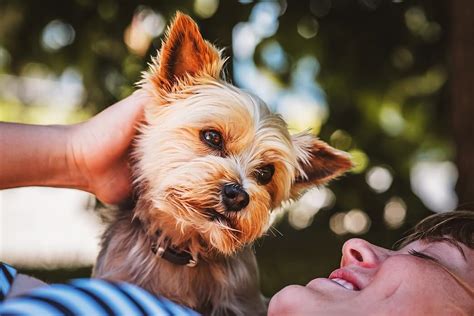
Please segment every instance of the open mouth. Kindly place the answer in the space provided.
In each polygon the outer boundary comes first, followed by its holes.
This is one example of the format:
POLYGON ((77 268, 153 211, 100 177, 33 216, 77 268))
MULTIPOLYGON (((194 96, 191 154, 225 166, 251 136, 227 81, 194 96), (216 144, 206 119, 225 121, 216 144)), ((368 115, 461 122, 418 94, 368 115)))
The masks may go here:
POLYGON ((346 280, 339 278, 331 278, 330 280, 344 288, 348 290, 356 291, 360 291, 360 290, 357 286, 350 282, 346 280))
POLYGON ((355 291, 360 291, 361 287, 359 282, 356 276, 352 272, 345 269, 337 269, 330 274, 329 278, 331 281, 348 290, 355 291))
POLYGON ((211 221, 219 221, 223 223, 228 223, 229 221, 229 219, 224 215, 212 208, 209 208, 205 210, 205 212, 206 214, 211 221))

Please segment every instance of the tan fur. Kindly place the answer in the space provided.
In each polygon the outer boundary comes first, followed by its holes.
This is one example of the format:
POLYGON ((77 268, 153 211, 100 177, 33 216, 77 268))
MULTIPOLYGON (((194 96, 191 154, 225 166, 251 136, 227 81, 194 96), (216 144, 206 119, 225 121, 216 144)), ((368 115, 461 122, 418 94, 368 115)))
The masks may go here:
POLYGON ((253 315, 265 313, 265 305, 258 289, 258 273, 255 258, 251 248, 252 243, 265 232, 268 225, 271 209, 311 186, 318 185, 340 174, 351 166, 348 158, 307 133, 290 137, 285 123, 280 116, 273 114, 259 98, 234 87, 220 78, 223 62, 217 49, 202 39, 195 23, 187 16, 178 14, 168 32, 161 51, 142 81, 141 88, 151 97, 145 113, 146 121, 141 127, 134 154, 135 182, 139 191, 139 200, 134 210, 119 216, 104 234, 102 248, 94 272, 95 276, 113 280, 123 280, 137 284, 157 295, 161 295, 206 314, 219 315, 253 315), (199 260, 197 267, 178 266, 155 256, 150 247, 155 242, 188 251, 199 260), (227 212, 221 200, 222 187, 229 183, 240 183, 249 196, 251 202, 240 212, 227 212), (221 152, 211 148, 200 139, 201 130, 218 130, 223 136, 224 148, 221 152), (256 170, 267 164, 273 164, 275 172, 270 183, 260 186, 255 177, 256 170), (212 209, 225 216, 225 220, 210 218, 207 209, 212 209))

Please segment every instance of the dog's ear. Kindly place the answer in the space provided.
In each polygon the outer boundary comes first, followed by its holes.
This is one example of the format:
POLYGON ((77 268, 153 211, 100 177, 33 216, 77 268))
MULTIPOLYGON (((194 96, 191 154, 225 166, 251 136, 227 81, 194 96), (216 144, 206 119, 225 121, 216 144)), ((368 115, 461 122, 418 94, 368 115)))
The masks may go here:
POLYGON ((196 23, 187 15, 178 12, 168 29, 160 51, 154 66, 151 71, 150 78, 159 88, 169 90, 180 80, 184 79, 189 76, 207 75, 215 78, 219 78, 223 62, 217 49, 211 44, 204 40, 196 23))
POLYGON ((333 148, 324 142, 307 132, 303 132, 291 136, 293 145, 296 151, 299 170, 297 172, 295 180, 291 190, 291 198, 298 197, 301 193, 310 188, 327 182, 334 178, 339 176, 352 167, 352 163, 348 154, 333 148))

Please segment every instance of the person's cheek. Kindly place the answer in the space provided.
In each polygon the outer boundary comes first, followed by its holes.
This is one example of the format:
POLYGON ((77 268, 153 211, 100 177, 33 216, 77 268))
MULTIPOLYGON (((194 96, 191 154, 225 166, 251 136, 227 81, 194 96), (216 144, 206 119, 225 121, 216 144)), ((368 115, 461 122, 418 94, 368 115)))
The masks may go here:
POLYGON ((394 256, 385 260, 380 266, 366 290, 372 292, 380 299, 390 299, 393 295, 398 295, 400 290, 404 290, 404 285, 408 285, 413 288, 418 286, 418 279, 419 269, 413 265, 410 261, 411 258, 405 258, 405 256, 394 256))
POLYGON ((440 306, 447 302, 446 298, 449 296, 442 284, 446 285, 440 272, 434 264, 423 259, 405 255, 407 256, 395 256, 385 261, 375 276, 373 281, 370 286, 371 292, 375 294, 375 300, 379 302, 373 306, 377 306, 377 310, 387 315, 431 315, 432 312, 437 311, 440 306))
POLYGON ((269 316, 288 315, 308 315, 312 314, 316 316, 318 307, 318 294, 312 290, 302 286, 296 285, 291 285, 284 288, 274 295, 271 300, 269 305, 268 314, 269 316))

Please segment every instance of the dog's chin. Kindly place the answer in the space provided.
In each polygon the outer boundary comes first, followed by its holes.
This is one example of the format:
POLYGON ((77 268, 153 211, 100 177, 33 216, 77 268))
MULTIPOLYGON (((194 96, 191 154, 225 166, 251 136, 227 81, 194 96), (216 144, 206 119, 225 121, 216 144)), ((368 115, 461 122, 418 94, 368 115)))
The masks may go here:
POLYGON ((211 248, 211 251, 225 255, 232 255, 241 247, 241 243, 239 240, 240 231, 236 227, 236 218, 230 214, 225 213, 213 208, 208 208, 202 211, 206 222, 205 229, 201 234, 211 248))
POLYGON ((200 206, 188 204, 186 208, 180 208, 184 204, 178 205, 175 202, 167 204, 175 207, 159 208, 163 213, 166 209, 166 214, 170 215, 168 224, 172 226, 172 221, 181 226, 179 240, 184 241, 187 237, 192 238, 199 236, 201 248, 200 250, 203 255, 207 254, 211 255, 216 254, 229 256, 234 254, 240 250, 246 245, 254 241, 258 236, 246 233, 247 223, 242 222, 241 215, 237 212, 226 212, 220 204, 214 207, 200 206))
POLYGON ((203 213, 206 218, 209 222, 224 226, 231 228, 232 228, 233 224, 233 218, 227 214, 218 211, 214 208, 206 208, 203 213))
POLYGON ((199 233, 207 245, 207 252, 227 256, 233 255, 253 240, 244 240, 245 233, 241 229, 241 224, 239 221, 239 214, 234 212, 227 212, 214 208, 205 208, 201 212, 205 221, 200 227, 201 228, 199 233))
POLYGON ((212 252, 218 253, 226 256, 233 255, 247 245, 253 242, 258 236, 252 237, 246 235, 245 230, 242 230, 242 224, 239 220, 238 213, 228 212, 220 212, 215 209, 206 209, 205 211, 206 217, 208 221, 206 230, 200 234, 210 247, 212 252))

